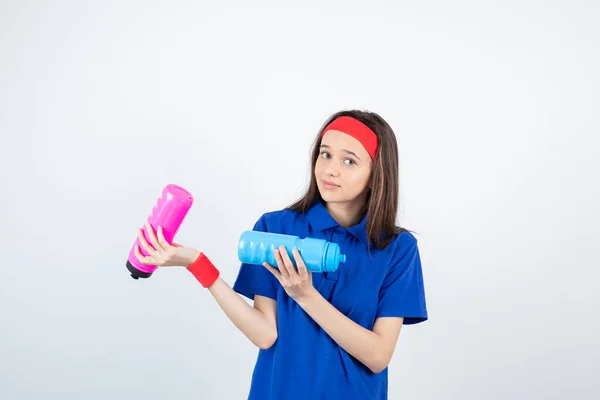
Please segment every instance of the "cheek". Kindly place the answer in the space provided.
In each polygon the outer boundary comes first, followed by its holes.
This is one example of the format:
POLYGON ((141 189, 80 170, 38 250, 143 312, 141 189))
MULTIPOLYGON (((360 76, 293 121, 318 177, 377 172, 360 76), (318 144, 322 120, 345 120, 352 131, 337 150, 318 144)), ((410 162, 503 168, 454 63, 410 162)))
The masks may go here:
POLYGON ((355 171, 355 172, 351 177, 352 183, 353 181, 353 186, 360 190, 362 190, 368 183, 369 176, 368 172, 364 171, 355 171))
POLYGON ((315 176, 319 176, 321 174, 322 170, 322 164, 319 159, 318 158, 315 164, 314 172, 315 176))

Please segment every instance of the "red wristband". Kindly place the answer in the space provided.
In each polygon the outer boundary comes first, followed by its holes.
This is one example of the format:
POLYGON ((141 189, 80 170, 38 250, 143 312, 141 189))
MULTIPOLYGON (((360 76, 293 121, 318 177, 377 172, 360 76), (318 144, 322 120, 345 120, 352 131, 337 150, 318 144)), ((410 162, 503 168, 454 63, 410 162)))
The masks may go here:
POLYGON ((205 254, 201 252, 199 257, 191 264, 187 268, 201 284, 205 288, 210 287, 218 278, 220 274, 219 270, 215 267, 205 254))

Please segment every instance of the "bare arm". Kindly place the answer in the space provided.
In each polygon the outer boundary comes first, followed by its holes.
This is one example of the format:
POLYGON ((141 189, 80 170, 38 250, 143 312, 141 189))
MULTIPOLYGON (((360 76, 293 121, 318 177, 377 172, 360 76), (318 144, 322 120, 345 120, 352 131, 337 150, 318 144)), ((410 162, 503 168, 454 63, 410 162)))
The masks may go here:
POLYGON ((138 237, 141 245, 150 255, 143 256, 138 248, 135 249, 135 255, 142 264, 168 266, 185 266, 209 291, 234 325, 253 343, 261 349, 268 349, 276 341, 278 334, 276 316, 276 302, 269 298, 255 295, 254 306, 250 305, 221 278, 215 266, 197 249, 184 247, 176 244, 169 244, 165 239, 160 226, 157 231, 158 237, 154 234, 152 227, 148 223, 146 227, 152 246, 146 241, 141 228, 138 232, 138 237))
POLYGON ((339 311, 315 290, 313 294, 299 299, 298 303, 339 345, 369 368, 374 373, 379 373, 387 367, 393 355, 403 322, 403 318, 377 318, 372 330, 366 329, 351 320, 339 311))
POLYGON ((220 277, 208 289, 211 294, 228 317, 241 332, 253 343, 261 349, 268 349, 276 340, 278 336, 276 314, 277 306, 275 300, 262 296, 256 295, 254 301, 254 308, 250 305, 222 279, 220 277))
POLYGON ((285 248, 281 248, 274 251, 275 257, 279 268, 276 269, 267 263, 263 264, 280 282, 289 296, 293 298, 308 315, 338 344, 351 355, 361 362, 374 373, 378 373, 384 370, 391 360, 404 320, 403 318, 377 318, 372 330, 366 329, 349 318, 338 310, 313 287, 312 276, 308 271, 296 247, 292 251, 298 266, 296 271, 285 248))

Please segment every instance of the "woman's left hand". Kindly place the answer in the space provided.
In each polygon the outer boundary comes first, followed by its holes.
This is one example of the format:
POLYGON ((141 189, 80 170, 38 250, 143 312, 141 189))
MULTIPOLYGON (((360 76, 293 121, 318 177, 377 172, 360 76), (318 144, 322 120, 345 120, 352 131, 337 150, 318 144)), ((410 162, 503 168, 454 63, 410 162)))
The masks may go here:
POLYGON ((294 257, 298 270, 294 266, 284 246, 280 246, 274 253, 278 268, 275 268, 266 262, 262 265, 269 270, 279 281, 288 295, 297 301, 315 292, 315 289, 312 282, 312 273, 308 271, 304 262, 299 252, 296 248, 292 249, 292 253, 294 257))

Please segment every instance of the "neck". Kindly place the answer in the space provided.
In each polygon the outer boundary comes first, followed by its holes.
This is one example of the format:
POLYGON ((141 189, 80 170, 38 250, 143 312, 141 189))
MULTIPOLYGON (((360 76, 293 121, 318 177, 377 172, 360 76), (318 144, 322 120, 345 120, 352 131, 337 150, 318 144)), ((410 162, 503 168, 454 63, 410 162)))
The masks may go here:
POLYGON ((325 206, 327 210, 331 215, 342 227, 347 228, 358 224, 362 219, 362 212, 367 199, 361 198, 351 202, 339 202, 332 203, 326 202, 325 206))

